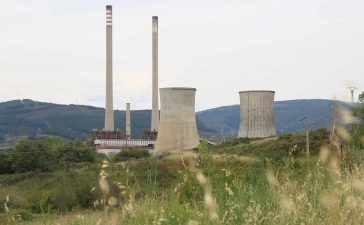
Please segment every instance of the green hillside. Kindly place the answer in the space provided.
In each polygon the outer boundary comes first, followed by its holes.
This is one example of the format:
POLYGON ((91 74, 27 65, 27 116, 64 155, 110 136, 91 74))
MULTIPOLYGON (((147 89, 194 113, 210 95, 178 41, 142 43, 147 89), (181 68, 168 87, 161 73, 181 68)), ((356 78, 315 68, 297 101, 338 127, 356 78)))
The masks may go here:
MULTIPOLYGON (((325 128, 331 126, 332 111, 332 107, 334 104, 342 106, 346 108, 350 108, 348 103, 330 100, 316 99, 310 99, 306 100, 299 100, 279 101, 275 102, 275 107, 277 134, 297 132, 303 131, 303 124, 299 121, 301 117, 307 116, 311 117, 314 121, 311 129, 325 128)), ((240 113, 240 105, 233 105, 231 106, 225 106, 213 109, 202 111, 197 113, 197 118, 207 127, 217 131, 220 138, 223 128, 225 136, 229 138, 236 137, 239 129, 240 113)))
MULTIPOLYGON (((16 100, 12 101, 0 103, 0 149, 15 143, 24 136, 39 137, 54 135, 67 139, 76 139, 85 140, 89 135, 92 129, 98 128, 102 128, 104 123, 104 109, 96 107, 80 105, 66 105, 38 102, 30 100, 16 100)), ((309 116, 314 119, 313 129, 331 126, 331 108, 334 103, 350 107, 346 104, 329 100, 293 100, 291 101, 280 101, 275 103, 277 130, 278 134, 283 133, 299 132, 303 130, 303 126, 299 119, 303 116, 309 116)), ((200 136, 215 141, 221 140, 223 135, 228 139, 236 137, 239 127, 240 110, 238 105, 226 106, 197 112, 197 124, 200 136), (222 133, 222 123, 224 128, 222 133)), ((133 110, 131 119, 132 127, 132 138, 140 138, 144 130, 150 128, 150 120, 151 114, 150 110, 133 110)), ((125 126, 125 111, 115 110, 115 127, 123 131, 125 126)))
MULTIPOLYGON (((5 136, 19 136, 54 135, 67 139, 79 139, 83 140, 87 138, 93 129, 101 129, 104 125, 104 109, 96 107, 80 105, 64 105, 31 101, 33 100, 18 100, 0 103, 0 140, 4 140, 5 136)), ((140 138, 145 130, 150 128, 150 124, 151 110, 133 110, 131 115, 132 133, 132 138, 140 138)), ((119 129, 123 132, 125 129, 125 111, 115 110, 115 127, 119 129)), ((201 134, 215 133, 215 131, 205 127, 203 124, 197 121, 198 128, 201 134)))

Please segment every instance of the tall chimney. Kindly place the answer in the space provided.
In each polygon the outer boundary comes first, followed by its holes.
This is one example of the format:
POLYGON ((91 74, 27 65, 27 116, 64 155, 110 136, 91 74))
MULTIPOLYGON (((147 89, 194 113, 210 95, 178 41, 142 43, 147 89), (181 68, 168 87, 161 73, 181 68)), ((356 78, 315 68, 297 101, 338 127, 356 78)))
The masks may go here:
POLYGON ((152 108, 151 127, 151 131, 158 131, 159 125, 159 108, 158 87, 158 17, 153 15, 152 20, 152 108))
POLYGON ((130 103, 126 103, 126 129, 125 133, 126 135, 126 139, 129 140, 131 139, 131 122, 130 103))
POLYGON ((114 125, 113 104, 113 85, 112 64, 112 6, 107 4, 106 9, 106 96, 105 117, 105 125, 104 130, 109 131, 114 131, 114 125))

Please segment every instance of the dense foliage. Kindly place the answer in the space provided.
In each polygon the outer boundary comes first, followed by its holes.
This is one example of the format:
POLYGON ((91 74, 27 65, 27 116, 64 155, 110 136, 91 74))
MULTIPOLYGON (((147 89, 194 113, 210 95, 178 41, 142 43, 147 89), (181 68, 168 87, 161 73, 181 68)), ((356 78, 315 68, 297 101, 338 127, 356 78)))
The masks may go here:
POLYGON ((84 143, 77 141, 64 142, 64 141, 56 137, 52 137, 44 140, 36 140, 34 141, 27 139, 22 140, 11 149, 0 154, 0 174, 19 173, 39 170, 42 172, 48 172, 60 166, 66 165, 70 163, 81 162, 94 162, 98 159, 98 155, 92 147, 84 143))
POLYGON ((352 132, 353 140, 355 145, 363 145, 364 127, 364 92, 359 95, 359 101, 361 104, 357 106, 354 106, 352 112, 353 110, 353 115, 356 119, 356 120, 352 127, 352 132))
POLYGON ((148 150, 138 149, 130 149, 121 151, 120 152, 113 155, 112 154, 111 161, 116 162, 121 162, 126 161, 132 159, 138 159, 150 157, 151 155, 148 150))

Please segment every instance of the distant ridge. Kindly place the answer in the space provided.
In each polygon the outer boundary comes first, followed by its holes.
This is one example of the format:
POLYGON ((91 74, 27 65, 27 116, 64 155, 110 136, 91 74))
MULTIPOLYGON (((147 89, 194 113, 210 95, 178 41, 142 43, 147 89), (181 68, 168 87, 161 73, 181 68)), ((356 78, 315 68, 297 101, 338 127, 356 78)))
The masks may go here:
MULTIPOLYGON (((85 140, 89 135, 93 128, 103 128, 104 113, 104 109, 92 106, 71 104, 67 105, 39 102, 28 99, 16 100, 0 103, 0 143, 5 137, 20 136, 33 136, 56 135, 66 139, 78 139, 85 140)), ((329 127, 331 123, 331 107, 333 103, 341 104, 349 107, 347 103, 318 99, 308 99, 306 100, 297 100, 281 101, 275 102, 277 129, 278 133, 295 132, 302 131, 303 127, 299 120, 303 116, 311 116, 315 121, 313 128, 329 127)), ((220 140, 223 132, 227 138, 235 137, 238 131, 240 112, 239 105, 233 105, 231 106, 224 106, 202 111, 197 113, 197 120, 200 136, 205 136, 213 140, 220 140), (222 133, 222 121, 224 121, 224 128, 222 133)), ((133 138, 139 138, 144 130, 150 128, 151 110, 132 110, 132 134, 133 138)), ((123 131, 125 127, 125 111, 115 110, 115 127, 123 131)))
MULTIPOLYGON (((276 117, 277 134, 303 131, 303 126, 299 119, 304 116, 309 116, 314 119, 314 123, 311 128, 313 129, 329 127, 331 125, 332 111, 332 105, 337 104, 349 109, 350 105, 347 103, 338 101, 322 99, 304 99, 300 100, 276 101, 275 106, 276 117)), ((224 125, 224 134, 228 137, 234 137, 238 134, 240 115, 240 105, 232 105, 230 106, 224 106, 212 109, 202 111, 197 113, 197 118, 207 127, 218 131, 220 138, 222 135, 222 120, 224 125)))
MULTIPOLYGON (((78 139, 85 140, 93 129, 101 129, 104 125, 104 109, 98 107, 83 105, 76 105, 72 104, 68 105, 48 103, 35 101, 28 99, 16 100, 0 103, 0 141, 6 136, 26 136, 55 135, 67 139, 78 139)), ((145 129, 150 129, 151 110, 133 110, 131 122, 132 124, 132 138, 140 138, 145 129)), ((115 110, 115 128, 119 128, 123 132, 125 128, 125 111, 115 110)), ((202 133, 214 133, 215 131, 205 127, 202 123, 198 122, 198 127, 202 133)))

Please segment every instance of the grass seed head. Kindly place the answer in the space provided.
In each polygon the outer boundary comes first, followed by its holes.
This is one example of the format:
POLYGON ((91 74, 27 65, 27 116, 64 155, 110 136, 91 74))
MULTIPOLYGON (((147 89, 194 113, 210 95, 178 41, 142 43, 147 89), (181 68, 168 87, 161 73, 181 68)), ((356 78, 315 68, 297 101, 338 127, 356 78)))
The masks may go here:
POLYGON ((352 209, 356 209, 358 205, 358 199, 351 195, 350 196, 346 198, 345 205, 348 208, 352 209))
POLYGON ((208 180, 207 179, 201 172, 197 172, 196 175, 196 177, 198 181, 202 186, 206 186, 208 184, 208 180))
POLYGON ((197 221, 193 220, 188 220, 190 221, 186 224, 189 225, 198 225, 201 224, 197 221))
POLYGON ((364 182, 358 179, 354 179, 352 182, 352 186, 355 190, 359 191, 364 194, 364 182))
POLYGON ((99 181, 99 185, 102 192, 102 193, 107 194, 109 193, 110 189, 109 185, 106 179, 107 178, 103 176, 101 177, 100 177, 99 181))
POLYGON ((283 212, 284 210, 284 212, 289 214, 294 212, 295 210, 295 205, 293 201, 293 200, 288 197, 287 198, 286 196, 281 198, 279 204, 280 202, 280 206, 282 210, 283 212))
POLYGON ((343 124, 351 124, 355 122, 355 118, 353 117, 351 112, 348 110, 344 108, 339 108, 338 112, 339 112, 340 119, 343 124))
POLYGON ((333 210, 338 208, 339 204, 339 197, 337 193, 332 192, 330 193, 324 193, 321 197, 321 199, 320 199, 323 206, 329 210, 333 210))
POLYGON ((273 169, 267 169, 266 172, 266 177, 269 184, 269 185, 273 186, 273 187, 278 185, 279 182, 278 181, 274 173, 273 169))
POLYGON ((117 204, 117 198, 116 198, 112 196, 108 198, 108 205, 112 206, 116 206, 117 204))
POLYGON ((343 140, 350 141, 352 139, 351 135, 348 131, 348 130, 342 127, 338 127, 340 128, 337 128, 337 133, 341 139, 342 138, 343 140))
POLYGON ((324 147, 321 147, 319 155, 319 162, 323 164, 325 164, 326 163, 328 159, 330 154, 330 149, 326 146, 322 146, 324 147))

